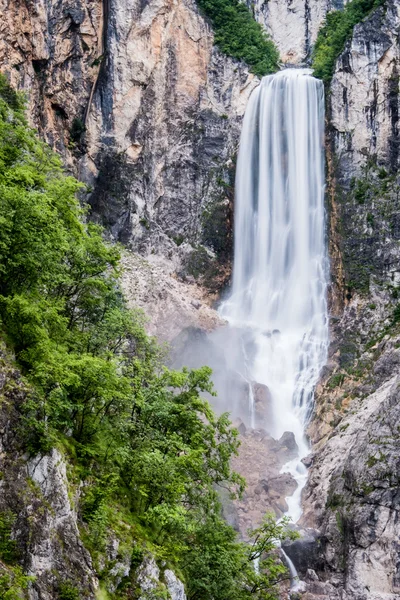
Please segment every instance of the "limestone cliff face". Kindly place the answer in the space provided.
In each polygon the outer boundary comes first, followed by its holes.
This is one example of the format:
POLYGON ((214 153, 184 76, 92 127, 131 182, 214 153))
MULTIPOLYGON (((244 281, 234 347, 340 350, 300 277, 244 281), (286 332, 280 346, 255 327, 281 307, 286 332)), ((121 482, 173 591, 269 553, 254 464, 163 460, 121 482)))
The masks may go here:
POLYGON ((223 56, 214 48, 212 31, 200 15, 193 0, 170 0, 126 3, 119 1, 110 3, 107 34, 107 53, 87 121, 87 151, 80 163, 81 176, 92 183, 94 190, 90 198, 93 208, 115 236, 145 254, 182 255, 200 243, 215 251, 218 241, 205 239, 203 211, 208 207, 211 212, 229 203, 226 190, 229 185, 229 170, 237 148, 241 121, 249 95, 258 82, 243 64, 223 56))
POLYGON ((247 0, 247 4, 252 11, 257 21, 262 24, 278 48, 283 63, 300 64, 307 62, 310 58, 310 54, 319 29, 328 11, 334 9, 342 9, 347 0, 257 0, 253 1, 247 0))
POLYGON ((342 181, 349 181, 351 177, 360 173, 360 168, 370 158, 376 157, 379 163, 386 165, 394 171, 398 166, 399 157, 398 104, 399 63, 400 51, 397 36, 400 19, 400 8, 397 2, 390 0, 383 7, 375 11, 368 19, 356 26, 351 40, 338 61, 331 86, 330 117, 335 153, 339 160, 338 170, 342 181))
POLYGON ((0 38, 0 68, 8 74, 11 82, 28 92, 31 122, 59 152, 77 175, 93 187, 88 199, 98 217, 116 238, 146 254, 154 253, 181 257, 181 263, 200 244, 207 247, 197 261, 203 266, 224 242, 218 229, 225 228, 231 210, 228 190, 243 116, 248 97, 258 81, 243 64, 224 56, 213 46, 214 38, 212 31, 198 10, 194 0, 152 0, 148 2, 112 0, 106 3, 90 1, 77 3, 47 1, 39 4, 3 2, 0 38), (204 222, 203 213, 208 207, 211 229, 204 222), (216 213, 221 223, 214 226, 216 213))
MULTIPOLYGON (((176 266, 197 276, 206 271, 216 256, 219 263, 229 263, 232 202, 231 187, 241 122, 249 95, 258 82, 243 64, 222 55, 213 45, 213 32, 198 10, 195 0, 157 0, 128 2, 124 0, 65 2, 17 3, 5 0, 0 35, 0 68, 7 72, 12 82, 28 92, 31 121, 54 147, 61 152, 70 168, 92 187, 87 197, 97 216, 117 239, 146 255, 154 253, 172 258, 176 266)), ((284 62, 300 63, 306 60, 326 11, 343 5, 342 0, 270 0, 252 4, 254 14, 277 44, 284 62)))
MULTIPOLYGON (((357 26, 337 64, 328 97, 328 169, 331 205, 331 243, 340 250, 342 269, 337 255, 333 261, 332 278, 336 296, 331 321, 331 343, 329 360, 317 392, 315 417, 308 430, 313 443, 309 482, 305 491, 303 525, 319 530, 317 544, 309 546, 308 562, 318 573, 308 586, 309 592, 323 597, 368 600, 399 598, 399 554, 397 525, 400 513, 398 455, 400 447, 400 436, 397 428, 399 359, 398 296, 400 246, 398 223, 400 181, 398 175, 399 47, 397 35, 400 18, 398 2, 390 0, 357 26)), ((305 576, 307 569, 307 560, 299 560, 305 576)))
POLYGON ((61 153, 70 166, 73 162, 74 141, 83 125, 100 67, 100 62, 103 51, 103 6, 99 0, 71 2, 60 0, 44 0, 39 2, 2 0, 0 8, 1 13, 0 26, 0 70, 7 74, 12 84, 27 92, 29 103, 29 117, 33 125, 38 128, 42 136, 61 153), (70 134, 75 128, 75 134, 70 134))

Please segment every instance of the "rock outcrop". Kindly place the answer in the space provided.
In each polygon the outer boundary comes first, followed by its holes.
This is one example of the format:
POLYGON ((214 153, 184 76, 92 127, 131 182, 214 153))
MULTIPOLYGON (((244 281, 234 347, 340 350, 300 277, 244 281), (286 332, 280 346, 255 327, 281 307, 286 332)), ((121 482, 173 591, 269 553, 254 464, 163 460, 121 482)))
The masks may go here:
POLYGON ((243 64, 222 55, 213 45, 214 39, 212 31, 198 10, 194 0, 164 0, 160 2, 111 3, 107 31, 107 53, 88 117, 86 137, 87 150, 80 162, 80 175, 93 186, 89 201, 98 217, 111 231, 114 236, 145 255, 156 254, 181 257, 185 271, 197 277, 203 272, 214 253, 225 253, 221 231, 229 220, 229 199, 230 172, 237 148, 241 123, 248 97, 258 82, 243 64))
POLYGON ((1 0, 0 39, 0 70, 8 75, 11 83, 28 93, 29 119, 48 143, 61 153, 68 165, 72 168, 90 106, 90 102, 97 80, 104 51, 104 14, 101 0, 71 2, 60 0, 45 0, 38 2, 1 0))
MULTIPOLYGON (((305 497, 306 511, 302 521, 320 530, 313 546, 319 548, 317 565, 314 557, 310 556, 310 562, 303 567, 316 567, 323 579, 335 582, 344 592, 344 598, 356 598, 362 600, 395 599, 400 594, 398 568, 400 557, 400 549, 397 543, 398 518, 400 509, 399 498, 399 478, 400 466, 398 460, 400 441, 398 428, 399 394, 399 381, 396 373, 372 394, 363 399, 353 400, 351 408, 338 424, 327 442, 316 450, 305 497)), ((384 360, 390 362, 389 353, 384 360)))
POLYGON ((399 131, 398 127, 399 113, 399 70, 400 48, 398 42, 397 33, 400 22, 400 7, 396 1, 388 0, 385 5, 377 9, 366 19, 355 27, 352 39, 347 42, 346 48, 337 62, 335 72, 330 86, 329 119, 334 150, 338 162, 337 173, 341 184, 348 185, 352 178, 360 176, 360 168, 373 158, 395 171, 399 164, 399 131))
POLYGON ((282 472, 282 467, 299 454, 293 433, 285 432, 279 440, 273 439, 264 429, 241 429, 241 424, 236 421, 235 425, 241 430, 239 455, 232 460, 232 467, 246 479, 247 486, 242 499, 234 502, 232 506, 225 499, 225 511, 229 521, 240 533, 243 538, 247 538, 248 531, 254 529, 260 525, 266 512, 274 513, 279 518, 283 516, 288 509, 286 498, 292 495, 297 487, 297 483, 290 473, 282 472))
POLYGON ((174 263, 163 258, 155 256, 151 256, 146 259, 134 252, 125 252, 122 261, 122 284, 124 292, 129 304, 133 307, 141 307, 148 318, 146 328, 149 334, 157 337, 160 341, 171 342, 185 329, 192 327, 207 332, 225 323, 211 306, 213 299, 204 289, 197 284, 193 277, 184 281, 178 279, 174 272, 174 263))
POLYGON ((341 0, 258 0, 254 2, 248 0, 247 3, 258 22, 262 24, 278 48, 283 63, 296 64, 303 64, 309 60, 312 48, 317 36, 318 31, 328 11, 334 9, 342 9, 346 1, 341 0))

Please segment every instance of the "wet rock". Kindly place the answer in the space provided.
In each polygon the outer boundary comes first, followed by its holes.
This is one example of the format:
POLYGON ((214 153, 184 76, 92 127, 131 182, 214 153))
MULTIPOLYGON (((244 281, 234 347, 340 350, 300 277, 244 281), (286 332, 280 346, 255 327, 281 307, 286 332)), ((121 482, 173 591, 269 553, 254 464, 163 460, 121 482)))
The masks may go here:
POLYGON ((301 461, 307 469, 310 468, 313 462, 313 455, 311 454, 307 455, 309 456, 304 457, 301 461))
POLYGON ((307 569, 306 576, 306 581, 319 581, 319 578, 315 570, 311 569, 307 569))
POLYGON ((265 385, 255 382, 251 383, 254 400, 257 425, 263 427, 268 431, 272 431, 273 427, 273 416, 272 397, 269 388, 265 385))
POLYGON ((242 500, 235 502, 237 518, 235 524, 244 539, 246 539, 248 529, 253 529, 260 525, 266 512, 271 511, 275 513, 277 517, 281 517, 288 509, 285 498, 293 493, 297 487, 297 483, 289 473, 280 473, 283 466, 287 461, 287 450, 281 453, 281 445, 266 432, 262 430, 255 430, 247 429, 244 435, 240 437, 241 445, 239 451, 239 456, 233 458, 232 467, 247 479, 247 488, 242 500))
POLYGON ((241 419, 237 418, 232 422, 233 427, 237 429, 241 435, 244 435, 245 434, 247 430, 246 426, 241 419))
POLYGON ((283 549, 292 561, 300 576, 306 577, 309 568, 317 571, 323 567, 325 561, 323 553, 323 542, 321 539, 319 532, 309 529, 300 531, 300 538, 291 542, 286 542, 282 544, 283 549))
POLYGON ((268 479, 267 485, 269 489, 272 489, 280 495, 285 497, 287 496, 291 496, 297 488, 298 484, 291 474, 287 473, 282 473, 275 477, 268 479))
POLYGON ((286 456, 286 460, 288 461, 297 457, 298 455, 298 447, 295 438, 294 434, 291 432, 285 432, 278 441, 280 448, 280 452, 286 456))

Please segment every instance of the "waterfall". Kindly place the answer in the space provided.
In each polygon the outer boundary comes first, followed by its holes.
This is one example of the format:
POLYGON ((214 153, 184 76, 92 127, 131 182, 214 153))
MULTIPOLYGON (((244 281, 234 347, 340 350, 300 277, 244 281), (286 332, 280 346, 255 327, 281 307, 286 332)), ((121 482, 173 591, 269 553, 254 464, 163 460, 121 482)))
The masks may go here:
MULTIPOLYGON (((325 242, 323 134, 324 130, 324 97, 323 84, 311 76, 311 71, 304 69, 288 69, 262 79, 260 86, 251 95, 244 119, 237 166, 235 206, 235 244, 232 294, 219 310, 235 330, 246 330, 247 339, 251 336, 252 352, 245 369, 247 381, 268 386, 272 407, 272 416, 268 428, 277 439, 286 431, 294 432, 300 455, 281 469, 295 476, 298 486, 294 495, 287 499, 290 515, 295 523, 301 515, 300 498, 308 473, 300 460, 310 452, 304 432, 313 404, 313 393, 320 371, 326 360, 328 341, 326 291, 327 281, 327 260, 325 242)), ((254 412, 255 402, 250 391, 249 410, 254 412)), ((255 415, 251 414, 249 420, 254 423, 255 415)))

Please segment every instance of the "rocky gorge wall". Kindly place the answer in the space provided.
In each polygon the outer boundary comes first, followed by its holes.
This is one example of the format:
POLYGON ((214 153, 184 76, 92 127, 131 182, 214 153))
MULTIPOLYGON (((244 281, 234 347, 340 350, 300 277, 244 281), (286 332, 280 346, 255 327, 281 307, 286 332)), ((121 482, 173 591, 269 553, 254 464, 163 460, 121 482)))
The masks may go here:
POLYGON ((117 239, 146 255, 155 253, 168 257, 180 257, 187 271, 196 275, 206 269, 212 253, 229 254, 223 234, 219 230, 231 216, 230 173, 237 147, 241 121, 249 95, 258 82, 245 65, 222 55, 213 45, 213 33, 192 0, 173 0, 126 3, 114 0, 108 3, 93 2, 70 5, 64 2, 40 4, 31 10, 29 4, 5 3, 0 48, 0 68, 8 74, 11 82, 28 92, 31 120, 48 142, 60 152, 74 173, 91 186, 87 197, 97 217, 117 239))
POLYGON ((297 559, 300 570, 308 582, 305 597, 354 598, 362 600, 394 599, 399 597, 399 573, 400 556, 398 543, 399 497, 399 477, 398 384, 399 362, 398 293, 400 246, 397 228, 399 188, 398 165, 399 55, 398 32, 400 8, 397 2, 389 0, 355 28, 352 38, 339 58, 328 94, 328 176, 331 224, 331 342, 329 359, 317 391, 315 416, 309 427, 309 434, 313 443, 309 481, 303 496, 304 506, 303 525, 308 528, 308 551, 297 559))
MULTIPOLYGON (((214 34, 192 0, 56 2, 49 0, 37 3, 4 0, 0 28, 0 69, 8 74, 12 83, 28 92, 31 121, 47 141, 61 153, 69 169, 90 186, 85 198, 113 237, 145 257, 126 252, 124 286, 131 301, 142 305, 151 315, 150 331, 169 341, 184 327, 212 328, 219 319, 208 306, 209 298, 194 280, 208 273, 216 292, 229 276, 234 162, 246 102, 258 81, 245 65, 221 54, 213 44, 214 34), (187 282, 176 280, 175 271, 187 282)), ((399 316, 396 312, 399 276, 399 129, 399 43, 400 8, 397 1, 391 0, 357 27, 338 61, 328 96, 328 175, 330 190, 332 289, 331 347, 329 361, 317 393, 316 414, 309 431, 313 444, 309 484, 304 493, 303 526, 319 532, 306 561, 293 551, 301 576, 308 579, 304 600, 317 597, 365 600, 394 600, 400 593, 398 530, 399 505, 398 422, 399 316)), ((73 549, 65 576, 87 578, 89 589, 96 588, 96 575, 80 542, 73 507, 68 504, 62 460, 53 456, 45 460, 56 489, 55 499, 47 499, 46 474, 22 464, 7 466, 5 470, 27 481, 39 472, 37 484, 45 498, 43 524, 25 560, 41 568, 35 599, 49 599, 57 585, 50 572, 66 558, 50 545, 51 535, 67 535, 64 547, 73 549), (55 563, 42 564, 51 549, 55 563)), ((272 0, 250 4, 255 16, 265 27, 280 50, 283 63, 298 64, 306 60, 327 10, 342 7, 341 0, 272 0)), ((291 482, 278 481, 280 493, 259 474, 251 478, 251 493, 238 514, 247 527, 261 500, 281 511, 291 482)), ((154 581, 157 565, 142 566, 154 581)), ((257 448, 274 444, 259 436, 257 448)), ((124 565, 116 550, 109 560, 124 565)), ((182 587, 175 582, 176 598, 183 598, 182 587)), ((273 475, 278 477, 280 462, 273 475)))

